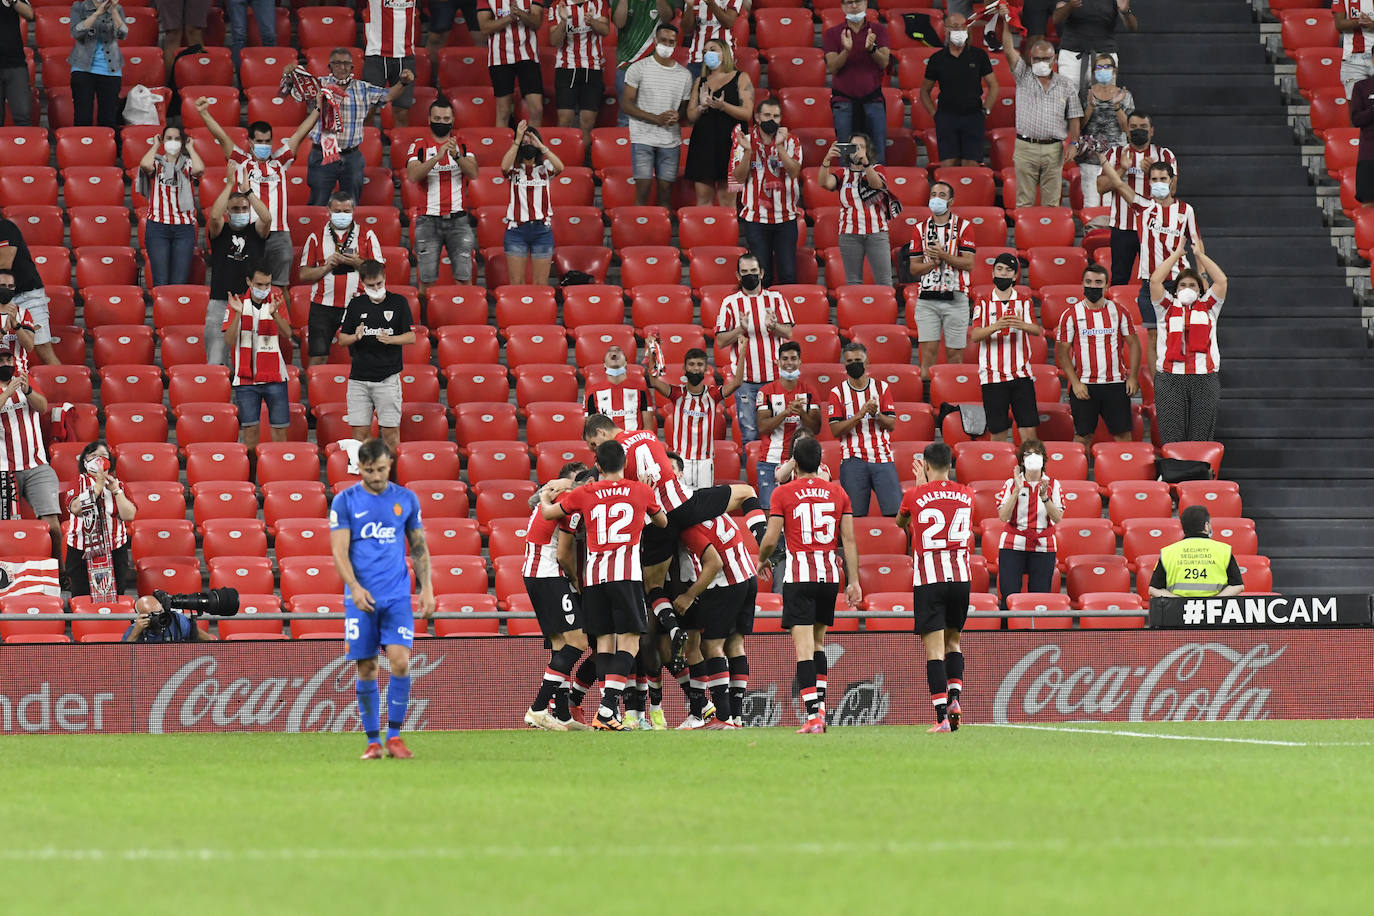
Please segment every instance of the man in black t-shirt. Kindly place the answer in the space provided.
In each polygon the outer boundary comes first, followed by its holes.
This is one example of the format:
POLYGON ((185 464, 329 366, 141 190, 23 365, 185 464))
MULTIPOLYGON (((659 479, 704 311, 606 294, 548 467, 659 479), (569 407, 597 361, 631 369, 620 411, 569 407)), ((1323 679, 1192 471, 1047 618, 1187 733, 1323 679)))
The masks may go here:
POLYGON ((934 117, 940 166, 976 166, 981 164, 985 148, 986 118, 996 101, 999 89, 987 51, 967 44, 969 35, 965 16, 956 12, 945 18, 947 46, 936 52, 928 59, 923 83, 920 92, 920 104, 934 117), (932 89, 938 85, 940 91, 938 106, 932 95, 932 89))
POLYGON ((265 203, 253 193, 252 184, 246 180, 236 185, 231 168, 231 175, 207 216, 207 234, 210 241, 210 296, 205 321, 207 364, 228 365, 225 340, 221 331, 227 315, 229 295, 245 297, 254 266, 262 261, 272 222, 270 211, 265 203))
POLYGON ((400 374, 403 367, 403 348, 416 340, 408 301, 402 296, 385 289, 385 264, 374 260, 363 262, 360 273, 364 292, 348 302, 340 327, 338 342, 349 347, 352 360, 347 389, 348 420, 356 438, 362 441, 369 438, 374 412, 383 439, 393 450, 398 447, 402 397, 400 374))
POLYGON ((27 309, 34 321, 34 351, 45 365, 59 365, 53 348, 48 303, 41 278, 27 244, 18 226, 10 220, 0 216, 0 270, 9 270, 15 278, 15 294, 12 302, 20 312, 27 309))
POLYGON ((24 0, 0 0, 0 123, 4 122, 7 111, 13 118, 14 125, 23 127, 32 126, 31 114, 32 100, 28 68, 24 50, 24 40, 27 29, 20 20, 34 21, 35 15, 32 5, 24 0))

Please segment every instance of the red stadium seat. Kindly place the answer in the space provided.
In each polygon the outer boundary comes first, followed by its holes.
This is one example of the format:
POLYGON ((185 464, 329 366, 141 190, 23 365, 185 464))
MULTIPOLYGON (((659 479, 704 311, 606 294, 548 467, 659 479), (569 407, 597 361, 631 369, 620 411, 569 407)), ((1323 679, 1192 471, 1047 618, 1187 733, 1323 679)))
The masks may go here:
POLYGON ((450 404, 455 405, 467 402, 490 401, 503 401, 509 397, 510 385, 505 366, 485 363, 448 365, 443 371, 447 382, 447 397, 450 404))
POLYGON ((1340 77, 1340 67, 1343 53, 1339 47, 1304 47, 1292 49, 1286 52, 1296 65, 1296 79, 1299 90, 1305 97, 1309 97, 1317 91, 1324 89, 1343 88, 1340 77))
POLYGON ((467 486, 457 479, 444 480, 420 479, 408 486, 416 495, 420 502, 422 515, 432 515, 438 517, 462 517, 467 515, 470 507, 467 486))
MULTIPOLYGON (((69 207, 84 206, 121 206, 124 201, 123 171, 115 166, 94 166, 86 165, 64 168, 61 172, 65 200, 69 207)), ((129 239, 125 238, 117 244, 127 244, 129 239)))
MULTIPOLYGON (((125 479, 123 468, 118 468, 118 475, 124 482, 127 495, 134 504, 138 513, 137 517, 144 520, 161 519, 182 519, 185 515, 186 509, 185 492, 183 486, 174 480, 170 481, 130 482, 125 479)), ((60 479, 70 479, 75 476, 74 472, 70 477, 63 475, 60 479)))
MULTIPOLYGON (((515 405, 503 402, 458 403, 453 409, 456 425, 455 435, 458 445, 464 449, 475 442, 494 441, 510 441, 519 439, 517 411, 515 405)), ((453 479, 458 477, 455 471, 453 479)))
POLYGON ((814 25, 808 8, 803 6, 789 9, 757 9, 753 11, 753 27, 758 48, 763 49, 810 47, 814 41, 814 25))
POLYGON ((731 283, 737 279, 737 259, 745 253, 745 249, 737 246, 701 245, 689 252, 689 274, 691 286, 696 290, 708 285, 731 283))
POLYGON ((206 359, 202 326, 187 324, 161 328, 158 332, 160 340, 160 361, 165 370, 180 365, 205 365, 206 359))
POLYGON ((112 447, 127 443, 161 443, 167 440, 169 427, 164 409, 160 403, 150 404, 120 404, 106 405, 105 437, 112 447))
POLYGON ((620 250, 622 265, 622 285, 629 290, 647 284, 680 284, 682 279, 680 256, 676 248, 661 246, 635 246, 620 250))
POLYGON ((1080 606, 1080 597, 1087 592, 1129 592, 1131 575, 1129 566, 1125 558, 1115 555, 1085 555, 1070 563, 1065 574, 1065 581, 1068 593, 1075 607, 1080 606))
MULTIPOLYGON (((240 605, 239 614, 232 618, 221 618, 217 620, 218 637, 222 640, 230 641, 249 640, 283 640, 289 638, 283 633, 282 620, 260 620, 259 615, 281 613, 281 603, 268 587, 265 593, 256 594, 244 592, 240 593, 240 605)), ((245 563, 238 565, 250 570, 249 579, 254 582, 259 582, 260 572, 256 565, 245 563)), ((224 571, 219 574, 227 581, 232 582, 232 575, 228 570, 231 564, 222 562, 218 565, 224 571)), ((210 572, 211 588, 216 587, 216 564, 212 563, 210 572)), ((271 572, 270 564, 268 568, 269 584, 271 572)))
POLYGON ((830 89, 822 88, 789 88, 779 89, 776 95, 782 107, 782 122, 792 130, 807 128, 833 128, 830 89))
POLYGON ((1281 44, 1286 54, 1292 55, 1293 50, 1305 48, 1328 48, 1342 44, 1334 23, 1333 11, 1329 9, 1294 9, 1277 13, 1281 26, 1281 44))
POLYGON ((45 285, 69 286, 72 282, 72 266, 70 253, 68 248, 30 245, 30 252, 41 279, 45 285))
POLYGON ((1212 539, 1223 542, 1231 546, 1233 553, 1239 555, 1252 555, 1257 553, 1259 547, 1254 521, 1241 517, 1225 517, 1211 516, 1212 539))
POLYGON ((286 442, 260 442, 257 447, 257 466, 256 481, 262 486, 279 481, 291 481, 295 482, 318 481, 320 474, 320 462, 318 450, 312 443, 286 442))
POLYGON ((0 167, 0 207, 8 207, 14 205, 57 204, 58 198, 57 170, 46 166, 9 165, 0 167))
MULTIPOLYGON (((893 519, 878 517, 854 520, 854 529, 856 545, 861 556, 871 554, 903 554, 907 549, 907 533, 899 528, 893 519)), ((907 594, 908 604, 911 596, 907 594)))
POLYGON ((1232 481, 1212 480, 1214 481, 1184 481, 1176 484, 1179 512, 1192 505, 1200 505, 1207 509, 1211 517, 1240 517, 1242 513, 1242 502, 1238 484, 1232 481))
POLYGON ((275 536, 275 526, 278 521, 288 518, 322 518, 328 508, 324 487, 318 480, 302 481, 280 480, 262 484, 263 498, 262 514, 269 535, 275 536))
POLYGON ((584 167, 569 165, 550 181, 550 200, 555 208, 568 207, 588 207, 594 204, 594 186, 592 170, 584 167))
MULTIPOLYGON (((203 320, 207 309, 209 298, 209 290, 206 286, 188 285, 169 285, 155 288, 152 292, 153 304, 153 325, 158 328, 182 324, 191 324, 198 320, 203 320)), ((86 294, 89 309, 90 290, 86 294)), ((108 289, 121 289, 116 286, 108 289)))
POLYGON ((17 224, 29 245, 47 247, 61 246, 65 244, 65 227, 62 216, 62 210, 54 204, 39 204, 35 205, 13 204, 4 207, 4 216, 17 224))
POLYGON ((1324 141, 1330 130, 1347 128, 1351 124, 1349 102, 1342 90, 1334 88, 1316 91, 1311 97, 1310 120, 1314 134, 1324 141))
POLYGON ((611 248, 598 245, 565 245, 555 249, 553 260, 553 270, 556 276, 563 278, 575 273, 584 273, 590 276, 595 284, 605 284, 615 254, 611 248))
POLYGON ((535 401, 577 402, 579 387, 575 368, 565 364, 534 364, 521 367, 515 371, 517 403, 522 409, 535 401))
POLYGON ((860 557, 860 585, 865 593, 873 592, 894 591, 913 582, 913 562, 910 554, 901 554, 872 554, 860 557))
POLYGON ((568 347, 563 328, 550 322, 543 324, 531 324, 516 326, 507 330, 506 363, 513 368, 523 365, 561 363, 566 362, 568 347))
POLYGON ((1224 445, 1218 442, 1175 442, 1163 446, 1161 452, 1163 457, 1181 460, 1206 461, 1210 466, 1214 477, 1219 476, 1221 463, 1224 453, 1224 445))
POLYGON ((424 528, 428 550, 436 556, 464 555, 481 556, 481 537, 477 523, 472 518, 461 518, 424 518, 424 528))
POLYGON ((556 250, 565 246, 599 247, 603 244, 605 233, 605 226, 602 220, 602 211, 595 207, 567 207, 556 209, 553 219, 553 228, 556 250))
POLYGON ((583 325, 623 322, 625 315, 624 292, 621 287, 601 284, 566 287, 563 291, 563 327, 574 331, 583 325))
POLYGON ((1255 555, 1237 555, 1236 560, 1241 572, 1246 592, 1256 594, 1273 594, 1273 583, 1270 562, 1267 557, 1255 555))
POLYGON ((64 610, 61 597, 40 595, 13 595, 0 600, 0 636, 6 643, 23 642, 66 642, 67 638, 65 634, 66 624, 64 620, 52 615, 61 614, 64 610))
POLYGON ((506 518, 492 520, 489 526, 490 535, 488 543, 488 551, 493 560, 508 556, 523 556, 525 549, 525 542, 527 534, 527 519, 506 518))
POLYGON ((495 316, 503 334, 509 335, 509 329, 516 326, 547 326, 557 323, 558 308, 553 289, 546 286, 510 285, 496 291, 495 316))
POLYGON ((1109 495, 1108 485, 1116 481, 1150 481, 1156 479, 1153 446, 1148 443, 1112 443, 1096 443, 1092 449, 1095 478, 1104 496, 1109 495))
POLYGON ((398 450, 396 466, 397 481, 406 486, 412 481, 433 480, 458 480, 460 466, 458 448, 454 443, 443 441, 402 442, 398 450))
POLYGON ((924 169, 907 167, 887 167, 889 190, 906 206, 920 208, 926 207, 930 194, 929 180, 924 169))
POLYGON ((451 286, 432 286, 427 290, 424 317, 427 326, 436 328, 452 325, 484 325, 490 316, 486 289, 476 286, 451 286))
MULTIPOLYGON (((407 440, 437 440, 447 438, 449 431, 448 411, 437 399, 433 401, 407 401, 403 403, 400 430, 401 438, 407 440)), ((433 371, 433 367, 427 366, 423 368, 433 371)))
POLYGON ((1016 466, 1015 451, 1010 442, 962 442, 953 446, 957 478, 962 482, 993 481, 1004 482, 1011 477, 1016 466))
MULTIPOLYGON (((47 131, 40 127, 29 127, 7 126, 0 128, 0 141, 4 142, 7 154, 5 160, 7 167, 48 167, 52 151, 49 143, 47 131)), ((61 158, 61 139, 65 130, 71 129, 65 128, 57 131, 59 142, 59 161, 61 158)), ((61 54, 64 58, 67 52, 61 54)))
POLYGON ((1183 535, 1181 526, 1176 519, 1128 519, 1123 523, 1122 552, 1128 561, 1134 563, 1140 556, 1160 553, 1163 547, 1182 539, 1183 535))
POLYGON ((683 208, 677 211, 679 244, 682 249, 689 252, 698 246, 720 246, 739 239, 738 221, 732 209, 718 206, 696 206, 683 208))
POLYGON ((307 388, 312 408, 318 412, 318 408, 326 404, 342 403, 346 401, 346 390, 348 378, 348 369, 340 365, 323 364, 307 367, 307 388))
POLYGON ((536 468, 535 476, 538 481, 547 481, 556 477, 562 466, 568 462, 577 461, 589 464, 592 457, 586 445, 581 439, 561 441, 547 441, 534 448, 536 468))
MULTIPOLYGON (((174 482, 178 480, 179 466, 175 445, 165 442, 165 434, 160 440, 148 442, 131 439, 123 443, 110 442, 119 479, 126 483, 141 483, 174 482)), ((108 408, 107 410, 106 438, 109 442, 108 408)))
POLYGON ((191 443, 233 443, 237 441, 239 430, 238 412, 235 405, 210 402, 193 402, 180 405, 175 409, 178 443, 184 454, 191 443))
POLYGON ((1108 486, 1108 513, 1116 532, 1120 534, 1126 521, 1130 519, 1167 519, 1173 516, 1173 504, 1168 485, 1161 481, 1117 481, 1108 486))
POLYGON ((231 380, 228 368, 223 366, 201 365, 176 365, 169 368, 168 397, 170 405, 174 411, 184 404, 194 401, 230 401, 232 397, 231 380))
POLYGON ((294 6, 299 46, 305 48, 323 48, 350 47, 354 45, 357 33, 353 10, 330 6, 294 6))
MULTIPOLYGON (((266 557, 267 545, 266 533, 262 522, 255 519, 208 519, 203 527, 202 549, 208 564, 218 557, 266 557)), ((256 584, 240 588, 257 592, 272 590, 270 577, 266 589, 256 584)))
POLYGON ((794 323, 805 324, 822 324, 831 322, 831 306, 825 286, 817 284, 791 284, 771 287, 775 291, 784 297, 793 313, 794 323))
POLYGON ((484 558, 479 555, 468 556, 460 555, 433 555, 432 560, 432 580, 436 595, 469 594, 484 592, 488 585, 488 572, 484 558))
POLYGON ((528 499, 535 492, 536 486, 533 482, 515 480, 505 487, 493 487, 485 489, 477 498, 474 506, 475 516, 484 533, 488 533, 490 521, 499 518, 510 518, 527 519, 529 515, 528 499))
POLYGON ((979 166, 941 167, 934 170, 934 180, 950 184, 955 190, 954 197, 960 208, 969 207, 994 207, 996 198, 996 188, 993 171, 989 168, 979 166))
POLYGON ((1106 555, 1114 554, 1116 550, 1116 538, 1110 521, 1099 517, 1065 519, 1056 526, 1055 534, 1057 545, 1057 562, 1060 570, 1067 570, 1072 557, 1083 554, 1106 555))
POLYGON ((130 325, 112 325, 94 328, 92 332, 92 358, 97 369, 122 362, 135 362, 152 364, 155 350, 153 329, 145 324, 130 325))
POLYGON ((438 379, 438 371, 434 366, 427 364, 422 365, 406 364, 400 373, 403 401, 414 403, 419 402, 438 403, 440 390, 438 379))
POLYGON ((1072 625, 1072 616, 1040 616, 1046 612, 1071 611, 1070 601, 1067 596, 1056 593, 1022 593, 1008 596, 1007 601, 1008 610, 1012 611, 1037 613, 1034 617, 1013 617, 1007 619, 1008 629, 1070 629, 1072 625))
POLYGON ((857 324, 848 329, 847 335, 851 340, 862 343, 867 347, 870 361, 876 363, 910 363, 912 354, 912 342, 901 326, 894 323, 881 323, 879 324, 857 324))
POLYGON ((280 519, 276 525, 275 552, 278 560, 290 557, 328 557, 330 553, 329 522, 324 519, 297 519, 280 519))
POLYGON ((282 557, 278 555, 278 566, 280 573, 280 591, 283 600, 288 602, 300 595, 324 593, 342 594, 343 584, 330 558, 322 556, 294 556, 282 557))
POLYGON ((138 258, 136 252, 127 246, 122 247, 106 246, 88 246, 76 252, 75 263, 76 286, 84 288, 98 282, 133 286, 138 280, 138 258))
POLYGON ((690 288, 676 284, 645 284, 630 289, 632 297, 631 304, 632 323, 638 332, 649 326, 661 324, 692 324, 695 307, 690 288))
POLYGON ((192 486, 201 482, 249 481, 249 462, 246 448, 239 442, 191 442, 181 446, 183 453, 186 457, 186 482, 192 486))
POLYGON ((1056 247, 1073 246, 1076 231, 1071 212, 1061 207, 1028 206, 1018 208, 1013 218, 1013 230, 1017 247, 1024 253, 1029 249, 1047 246, 1056 247))
POLYGON ((161 371, 154 365, 125 364, 106 366, 100 370, 102 404, 108 405, 126 403, 157 403, 162 400, 163 388, 161 371))
MULTIPOLYGON (((98 163, 113 163, 118 161, 114 131, 107 127, 62 127, 55 131, 57 164, 59 169, 98 163)), ((36 165, 48 165, 46 154, 41 162, 32 163, 36 165)), ((29 146, 15 146, 16 151, 29 146)), ((22 164, 13 160, 11 164, 22 164)))
MULTIPOLYGON (((275 89, 279 86, 283 69, 289 63, 296 63, 297 53, 294 49, 283 46, 276 47, 246 47, 241 51, 240 74, 241 85, 247 90, 258 87, 269 87, 275 89)), ((287 35, 279 32, 278 40, 286 39, 287 35)))
POLYGON ((1068 285, 1078 281, 1081 286, 1082 273, 1087 267, 1087 254, 1080 248, 1075 247, 1043 246, 1028 251, 1029 274, 1029 285, 1035 289, 1054 284, 1068 285))
POLYGON ((344 599, 342 595, 307 593, 296 596, 287 602, 288 610, 294 613, 308 613, 316 615, 308 618, 297 618, 290 621, 291 639, 328 640, 344 639, 345 631, 344 599))
POLYGON ((490 480, 504 480, 528 478, 530 470, 530 457, 526 446, 519 440, 507 441, 486 441, 473 443, 468 450, 467 476, 469 484, 476 491, 483 482, 490 480))
POLYGON ((172 593, 197 592, 201 590, 203 576, 200 561, 193 553, 189 556, 164 556, 135 561, 138 594, 149 594, 159 589, 172 593))
POLYGON ((46 558, 51 550, 50 529, 46 522, 35 520, 16 520, 0 520, 0 556, 15 558, 24 557, 46 558))
POLYGON ((823 86, 826 81, 826 68, 823 50, 817 47, 799 46, 767 47, 765 56, 769 62, 769 88, 773 91, 786 89, 823 86))
POLYGON ((610 210, 610 235, 612 247, 618 250, 636 246, 670 246, 672 236, 672 228, 668 208, 664 206, 625 206, 610 210))
MULTIPOLYGON (((91 329, 111 325, 136 325, 144 323, 145 310, 142 289, 132 285, 96 285, 83 288, 85 326, 91 329)), ((204 320, 204 309, 199 314, 200 321, 204 320)))
POLYGON ((487 127, 461 127, 458 132, 458 140, 464 144, 471 155, 477 158, 479 167, 498 168, 505 153, 510 147, 514 139, 514 133, 510 128, 487 127))
POLYGON ((197 527, 201 527, 208 521, 214 519, 252 519, 256 517, 257 509, 255 489, 246 479, 234 480, 230 474, 229 479, 199 482, 191 485, 193 504, 193 519, 197 527))
MULTIPOLYGON (((836 293, 836 322, 846 336, 850 336, 850 329, 857 325, 897 325, 898 305, 894 290, 888 287, 865 285, 841 286, 836 293)), ((871 362, 891 361, 870 355, 871 362)))
POLYGON ((838 328, 828 325, 794 325, 792 339, 802 347, 803 363, 812 362, 839 363, 841 349, 838 328))
POLYGON ((493 364, 499 361, 500 347, 496 328, 488 325, 456 325, 438 327, 436 353, 439 365, 450 366, 457 364, 493 364))
POLYGON ((109 619, 109 614, 134 614, 134 599, 122 596, 112 601, 98 601, 86 596, 73 596, 70 602, 72 613, 82 615, 82 619, 72 620, 72 637, 74 642, 114 642, 120 640, 132 622, 128 620, 109 619))
MULTIPOLYGON (((499 636, 500 620, 495 618, 466 620, 453 618, 437 618, 433 621, 435 637, 465 636, 499 636)), ((492 613, 498 610, 496 599, 490 595, 485 593, 457 594, 436 595, 437 610, 441 613, 492 613)))
POLYGON ((938 364, 931 369, 930 403, 937 407, 944 403, 981 403, 982 395, 977 368, 958 364, 938 364))
POLYGON ((543 442, 574 439, 581 435, 586 416, 584 407, 579 404, 538 402, 528 405, 525 439, 531 447, 536 447, 543 442))

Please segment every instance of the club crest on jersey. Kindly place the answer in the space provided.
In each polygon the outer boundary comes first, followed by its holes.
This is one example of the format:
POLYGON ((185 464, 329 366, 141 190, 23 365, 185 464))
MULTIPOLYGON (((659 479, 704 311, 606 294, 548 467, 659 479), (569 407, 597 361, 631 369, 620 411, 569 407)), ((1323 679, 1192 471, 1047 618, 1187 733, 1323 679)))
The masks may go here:
POLYGON ((386 310, 382 313, 385 320, 390 321, 392 320, 394 314, 394 310, 386 310))
POLYGON ((392 511, 394 515, 398 517, 402 515, 403 509, 399 503, 393 503, 392 511))

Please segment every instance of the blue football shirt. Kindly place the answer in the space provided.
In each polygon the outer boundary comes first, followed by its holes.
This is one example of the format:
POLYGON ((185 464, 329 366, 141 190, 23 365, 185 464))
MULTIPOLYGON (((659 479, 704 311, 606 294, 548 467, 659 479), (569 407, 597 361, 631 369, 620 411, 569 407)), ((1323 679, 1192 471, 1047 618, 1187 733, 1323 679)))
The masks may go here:
POLYGON ((419 503, 414 493, 392 482, 381 494, 374 494, 359 482, 336 496, 330 508, 330 531, 348 530, 351 536, 349 555, 357 581, 377 600, 410 595, 410 582, 406 564, 407 548, 405 533, 422 527, 419 503))

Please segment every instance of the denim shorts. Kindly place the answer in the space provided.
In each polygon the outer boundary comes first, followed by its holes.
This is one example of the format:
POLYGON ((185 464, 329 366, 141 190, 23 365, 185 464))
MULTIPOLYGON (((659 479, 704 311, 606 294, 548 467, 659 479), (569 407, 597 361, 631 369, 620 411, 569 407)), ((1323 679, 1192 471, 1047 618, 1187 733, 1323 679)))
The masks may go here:
POLYGON ((655 179, 668 182, 675 181, 678 177, 681 146, 659 147, 642 144, 631 144, 633 175, 636 181, 655 179))
POLYGON ((260 422, 262 404, 267 404, 269 426, 276 428, 290 427, 290 417, 287 382, 274 383, 239 385, 233 388, 234 399, 238 409, 240 427, 252 427, 260 422))
POLYGON ((552 259, 554 247, 554 239, 551 227, 543 222, 531 221, 507 228, 504 240, 504 250, 507 256, 513 256, 540 259, 552 259))

